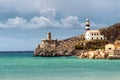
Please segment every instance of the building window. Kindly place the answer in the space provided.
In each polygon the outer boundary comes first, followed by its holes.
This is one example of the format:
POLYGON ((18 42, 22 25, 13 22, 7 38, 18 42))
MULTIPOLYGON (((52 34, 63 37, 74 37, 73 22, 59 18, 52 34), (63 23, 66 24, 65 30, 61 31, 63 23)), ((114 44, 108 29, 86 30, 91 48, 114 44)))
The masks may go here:
POLYGON ((92 39, 93 41, 93 36, 92 39))
POLYGON ((110 51, 112 48, 109 48, 110 51))

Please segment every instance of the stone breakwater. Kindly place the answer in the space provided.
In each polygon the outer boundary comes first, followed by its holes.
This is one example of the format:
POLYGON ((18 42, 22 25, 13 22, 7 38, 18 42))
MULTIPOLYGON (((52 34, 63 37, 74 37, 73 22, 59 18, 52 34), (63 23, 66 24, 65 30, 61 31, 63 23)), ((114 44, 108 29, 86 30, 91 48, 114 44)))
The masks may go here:
POLYGON ((77 57, 81 59, 83 58, 94 59, 107 59, 109 55, 110 54, 106 51, 102 50, 88 51, 84 50, 86 51, 81 51, 80 55, 78 56, 77 57))

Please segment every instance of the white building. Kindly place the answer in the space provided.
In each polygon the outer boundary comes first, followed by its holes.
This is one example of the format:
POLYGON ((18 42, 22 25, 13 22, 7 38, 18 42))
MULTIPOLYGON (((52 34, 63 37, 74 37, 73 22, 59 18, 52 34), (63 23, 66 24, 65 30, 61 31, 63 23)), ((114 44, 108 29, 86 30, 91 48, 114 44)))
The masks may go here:
POLYGON ((104 35, 101 35, 100 31, 98 30, 88 30, 87 32, 86 30, 85 36, 85 40, 105 40, 104 35))
POLYGON ((87 18, 86 25, 85 30, 86 28, 85 36, 85 40, 105 40, 105 38, 103 34, 102 36, 99 30, 90 30, 90 22, 87 18))

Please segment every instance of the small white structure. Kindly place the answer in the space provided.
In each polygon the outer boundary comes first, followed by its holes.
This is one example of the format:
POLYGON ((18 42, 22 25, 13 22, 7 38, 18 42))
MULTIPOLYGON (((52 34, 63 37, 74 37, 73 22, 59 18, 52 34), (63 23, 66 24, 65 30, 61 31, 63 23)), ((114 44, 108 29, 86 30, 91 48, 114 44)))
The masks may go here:
POLYGON ((105 38, 103 34, 102 36, 99 30, 90 30, 90 22, 87 18, 86 23, 86 25, 85 30, 86 28, 85 36, 85 40, 105 40, 105 38))
POLYGON ((105 45, 105 50, 120 50, 120 44, 117 44, 115 41, 115 44, 109 44, 105 45))
POLYGON ((87 32, 86 30, 85 36, 85 40, 105 40, 104 35, 101 35, 100 31, 98 30, 88 30, 87 32))
POLYGON ((105 49, 107 53, 108 52, 109 53, 108 58, 111 59, 120 59, 120 44, 116 43, 119 41, 115 41, 115 43, 113 44, 109 44, 105 45, 105 49))
POLYGON ((115 50, 115 45, 113 44, 109 44, 105 45, 105 50, 115 50))

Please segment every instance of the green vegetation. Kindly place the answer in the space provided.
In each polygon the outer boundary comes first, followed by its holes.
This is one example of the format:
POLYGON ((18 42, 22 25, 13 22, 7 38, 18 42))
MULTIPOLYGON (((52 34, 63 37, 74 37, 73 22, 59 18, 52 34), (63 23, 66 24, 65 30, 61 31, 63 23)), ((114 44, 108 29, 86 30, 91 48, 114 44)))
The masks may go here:
POLYGON ((76 46, 75 44, 75 49, 79 50, 83 50, 88 49, 86 48, 88 47, 77 44, 76 46))
POLYGON ((80 50, 87 50, 87 49, 91 50, 104 49, 104 46, 98 46, 94 45, 90 47, 87 46, 75 45, 75 49, 80 50))
POLYGON ((100 41, 102 40, 93 40, 91 41, 80 41, 76 46, 75 44, 75 49, 80 50, 85 49, 83 50, 90 49, 91 50, 104 49, 105 44, 107 44, 107 41, 105 40, 100 41))

